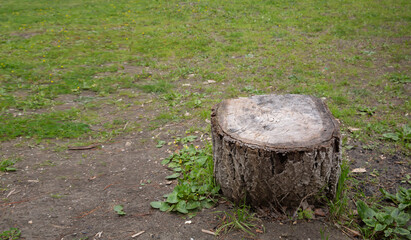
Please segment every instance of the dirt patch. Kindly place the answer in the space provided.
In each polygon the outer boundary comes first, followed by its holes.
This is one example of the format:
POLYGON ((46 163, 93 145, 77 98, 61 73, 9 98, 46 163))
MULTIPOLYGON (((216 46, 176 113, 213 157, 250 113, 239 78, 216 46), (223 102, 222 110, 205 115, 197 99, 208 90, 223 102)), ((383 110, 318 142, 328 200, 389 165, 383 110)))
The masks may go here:
MULTIPOLYGON (((2 145, 0 150, 6 156, 18 155, 22 160, 15 164, 19 170, 14 173, 1 173, 2 199, 0 203, 1 230, 16 226, 21 230, 23 239, 79 239, 88 237, 92 239, 131 239, 131 236, 141 231, 146 231, 139 239, 214 239, 214 237, 203 233, 202 229, 214 230, 218 223, 216 211, 228 210, 228 205, 221 204, 214 209, 201 211, 188 224, 182 215, 163 213, 151 208, 149 202, 162 199, 163 195, 170 192, 176 183, 169 185, 165 184, 165 178, 170 172, 160 164, 160 159, 168 155, 165 150, 155 148, 153 142, 144 135, 134 134, 122 138, 113 143, 89 150, 79 151, 66 150, 61 152, 50 151, 40 147, 31 148, 27 147, 20 148, 2 145), (120 204, 124 206, 125 216, 120 217, 113 210, 113 206, 120 204), (140 143, 141 138, 147 140, 145 145, 140 143)), ((323 232, 336 239, 347 239, 343 234, 326 223, 318 220, 310 222, 303 221, 298 224, 274 222, 264 222, 267 232, 255 239, 308 239, 319 239, 323 232)), ((244 235, 235 232, 221 239, 239 239, 244 235)))

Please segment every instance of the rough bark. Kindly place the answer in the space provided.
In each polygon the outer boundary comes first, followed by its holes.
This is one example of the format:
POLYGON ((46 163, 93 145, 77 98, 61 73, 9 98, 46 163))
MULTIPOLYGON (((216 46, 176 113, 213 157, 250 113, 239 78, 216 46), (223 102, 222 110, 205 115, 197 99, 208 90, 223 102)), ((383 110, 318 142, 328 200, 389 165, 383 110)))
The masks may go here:
POLYGON ((224 195, 235 202, 246 201, 254 207, 259 208, 297 207, 303 199, 313 200, 315 195, 320 193, 325 195, 330 199, 334 198, 337 184, 340 173, 341 155, 341 139, 339 129, 339 125, 323 102, 319 99, 311 96, 299 95, 264 95, 244 98, 226 100, 216 105, 212 111, 211 119, 214 161, 214 173, 216 180, 220 185, 224 195))

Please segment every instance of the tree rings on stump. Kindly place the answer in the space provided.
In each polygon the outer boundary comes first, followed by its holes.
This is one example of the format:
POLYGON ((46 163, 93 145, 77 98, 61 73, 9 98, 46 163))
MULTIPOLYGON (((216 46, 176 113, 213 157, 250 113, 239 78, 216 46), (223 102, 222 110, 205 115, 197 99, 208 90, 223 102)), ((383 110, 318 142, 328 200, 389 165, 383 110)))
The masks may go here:
POLYGON ((319 99, 312 96, 290 94, 288 95, 264 95, 225 100, 213 107, 211 117, 214 163, 214 175, 224 195, 235 202, 245 201, 256 208, 298 207, 303 200, 313 201, 315 196, 321 194, 330 199, 334 198, 340 173, 341 157, 341 139, 338 122, 334 118, 324 103, 319 99))

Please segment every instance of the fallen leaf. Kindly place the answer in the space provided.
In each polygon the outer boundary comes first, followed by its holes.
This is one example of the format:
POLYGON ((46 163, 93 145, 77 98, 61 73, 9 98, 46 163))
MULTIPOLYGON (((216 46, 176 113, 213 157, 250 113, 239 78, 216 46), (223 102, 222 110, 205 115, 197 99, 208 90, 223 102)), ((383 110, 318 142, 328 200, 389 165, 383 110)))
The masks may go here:
POLYGON ((364 168, 356 168, 354 169, 350 172, 357 173, 362 173, 366 172, 366 169, 364 168))
POLYGON ((314 211, 314 214, 317 216, 325 217, 326 215, 327 214, 323 211, 324 210, 320 208, 316 208, 314 211))

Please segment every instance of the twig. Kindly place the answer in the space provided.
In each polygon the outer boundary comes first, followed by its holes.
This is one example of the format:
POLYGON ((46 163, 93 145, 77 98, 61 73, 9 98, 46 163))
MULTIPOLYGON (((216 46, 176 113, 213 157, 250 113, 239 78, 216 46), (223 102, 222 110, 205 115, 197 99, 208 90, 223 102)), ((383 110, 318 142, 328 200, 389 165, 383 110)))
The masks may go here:
POLYGON ((216 234, 213 232, 208 230, 202 229, 201 231, 204 233, 209 234, 214 236, 216 234))
POLYGON ((12 190, 7 194, 6 198, 8 198, 10 195, 15 194, 20 192, 16 192, 16 189, 14 189, 12 190))
POLYGON ((101 207, 102 206, 99 206, 95 208, 90 211, 87 212, 80 216, 76 217, 77 218, 82 218, 92 213, 101 207))
POLYGON ((350 232, 353 237, 358 237, 362 235, 357 231, 351 229, 345 226, 341 226, 343 227, 349 232, 350 232))
POLYGON ((115 184, 118 184, 116 183, 112 184, 110 184, 106 186, 103 190, 103 191, 110 187, 111 186, 115 184))
POLYGON ((68 150, 87 150, 95 148, 100 146, 100 144, 91 144, 93 145, 83 146, 70 146, 69 145, 68 150))
POLYGON ((36 198, 28 199, 23 200, 9 203, 5 203, 1 205, 4 206, 5 206, 17 204, 27 202, 35 199, 38 198, 37 196, 36 198))
POLYGON ((138 236, 139 236, 145 232, 146 231, 141 231, 131 236, 133 238, 137 237, 138 236))
POLYGON ((124 131, 129 123, 128 120, 123 128, 123 132, 124 131))
POLYGON ((139 214, 134 214, 131 216, 140 217, 145 216, 152 215, 152 213, 141 213, 139 214))

